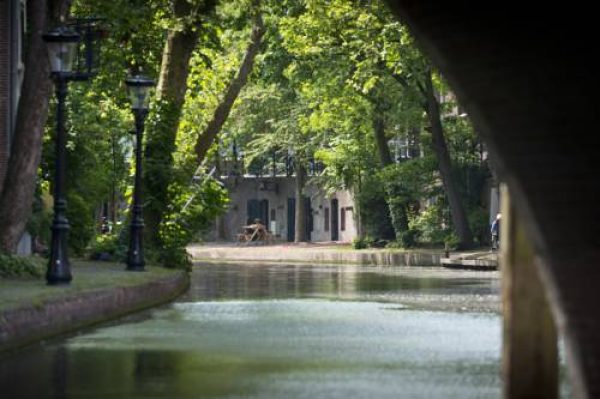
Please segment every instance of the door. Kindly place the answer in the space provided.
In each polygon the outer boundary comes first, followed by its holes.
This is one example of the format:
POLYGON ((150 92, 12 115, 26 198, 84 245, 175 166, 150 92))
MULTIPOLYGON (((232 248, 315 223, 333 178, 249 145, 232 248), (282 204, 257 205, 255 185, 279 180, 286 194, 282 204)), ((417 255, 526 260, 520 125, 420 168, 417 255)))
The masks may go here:
POLYGON ((296 202, 295 198, 288 198, 287 207, 287 242, 294 242, 295 230, 295 206, 296 202))
POLYGON ((265 200, 260 201, 260 218, 265 226, 269 226, 269 202, 267 199, 263 199, 265 200))
POLYGON ((247 200, 247 215, 246 224, 253 224, 255 220, 256 219, 260 219, 261 217, 261 204, 259 200, 255 199, 249 199, 251 200, 247 200))
POLYGON ((268 226, 269 218, 269 204, 268 200, 264 199, 264 200, 251 199, 247 201, 247 217, 246 224, 254 224, 256 219, 261 219, 262 223, 268 226))
POLYGON ((339 215, 339 207, 338 200, 336 199, 332 199, 331 202, 331 240, 334 241, 338 241, 339 239, 339 223, 338 219, 339 215))

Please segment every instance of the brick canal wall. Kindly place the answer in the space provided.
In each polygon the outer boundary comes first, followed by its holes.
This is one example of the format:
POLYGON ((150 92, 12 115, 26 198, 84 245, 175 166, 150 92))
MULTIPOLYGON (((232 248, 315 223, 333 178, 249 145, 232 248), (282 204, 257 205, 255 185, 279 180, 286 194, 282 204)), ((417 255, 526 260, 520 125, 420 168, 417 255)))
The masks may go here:
POLYGON ((0 351, 25 345, 45 338, 72 331, 94 324, 112 319, 137 311, 167 302, 177 297, 189 287, 189 275, 183 271, 171 276, 136 286, 110 288, 81 293, 50 300, 44 303, 28 305, 6 310, 0 313, 0 351))

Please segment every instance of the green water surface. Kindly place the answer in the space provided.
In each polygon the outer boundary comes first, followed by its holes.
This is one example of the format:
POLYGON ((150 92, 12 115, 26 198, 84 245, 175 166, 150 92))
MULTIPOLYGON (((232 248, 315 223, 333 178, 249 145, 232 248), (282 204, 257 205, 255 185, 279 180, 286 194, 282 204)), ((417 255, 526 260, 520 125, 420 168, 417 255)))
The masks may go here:
POLYGON ((501 322, 498 312, 498 282, 496 273, 447 271, 443 269, 375 268, 347 266, 255 266, 211 265, 195 267, 190 291, 177 302, 65 338, 34 346, 0 358, 0 387, 4 398, 428 398, 497 398, 501 396, 500 368, 501 322))

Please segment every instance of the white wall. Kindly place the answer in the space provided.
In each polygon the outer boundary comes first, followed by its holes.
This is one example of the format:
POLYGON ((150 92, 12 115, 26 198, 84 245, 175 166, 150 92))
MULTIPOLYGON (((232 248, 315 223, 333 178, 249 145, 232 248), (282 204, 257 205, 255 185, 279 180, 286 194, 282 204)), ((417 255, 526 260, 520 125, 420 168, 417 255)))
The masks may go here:
MULTIPOLYGON (((275 212, 276 236, 283 241, 287 241, 287 230, 288 198, 295 198, 295 177, 262 177, 261 178, 249 177, 227 178, 225 182, 230 194, 230 203, 229 210, 223 218, 223 230, 225 234, 224 239, 228 241, 233 241, 247 221, 247 201, 251 199, 268 200, 269 204, 269 230, 271 226, 271 214, 275 212), (277 191, 273 190, 276 183, 277 191)), ((331 213, 331 200, 337 198, 339 203, 338 216, 339 241, 345 241, 350 242, 357 235, 354 203, 351 193, 347 191, 340 191, 331 196, 326 197, 323 191, 314 186, 308 186, 305 191, 305 195, 310 197, 313 216, 313 230, 311 234, 311 242, 331 241, 331 214, 329 222, 329 230, 325 231, 325 208, 329 209, 331 213), (341 212, 346 213, 346 221, 345 230, 341 230, 341 212)), ((218 237, 216 225, 212 237, 218 237)))

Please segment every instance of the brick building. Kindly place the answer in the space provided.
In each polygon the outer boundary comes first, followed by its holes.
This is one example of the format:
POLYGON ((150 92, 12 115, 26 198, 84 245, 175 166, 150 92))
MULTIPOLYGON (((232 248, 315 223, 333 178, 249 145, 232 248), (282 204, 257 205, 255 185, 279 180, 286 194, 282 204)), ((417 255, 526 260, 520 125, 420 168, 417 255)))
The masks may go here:
MULTIPOLYGON (((27 26, 26 21, 27 0, 0 0, 0 187, 2 186, 7 170, 10 149, 16 121, 17 108, 24 71, 23 57, 24 41, 27 26)), ((31 240, 28 234, 25 234, 18 247, 17 253, 29 253, 31 249, 31 240)))
POLYGON ((12 136, 14 130, 17 107, 24 70, 23 63, 23 38, 26 27, 25 13, 26 9, 26 0, 0 0, 0 186, 4 179, 6 171, 12 136))

